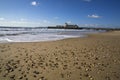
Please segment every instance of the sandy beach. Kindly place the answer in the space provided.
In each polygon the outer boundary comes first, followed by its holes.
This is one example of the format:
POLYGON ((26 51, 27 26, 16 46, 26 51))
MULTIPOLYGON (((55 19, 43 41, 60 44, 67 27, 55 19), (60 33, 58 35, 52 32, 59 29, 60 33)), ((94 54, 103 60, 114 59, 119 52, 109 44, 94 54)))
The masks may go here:
POLYGON ((0 46, 0 80, 120 80, 120 31, 114 31, 110 32, 102 33, 88 35, 88 37, 80 38, 65 39, 63 40, 44 42, 24 43, 1 43, 0 46))

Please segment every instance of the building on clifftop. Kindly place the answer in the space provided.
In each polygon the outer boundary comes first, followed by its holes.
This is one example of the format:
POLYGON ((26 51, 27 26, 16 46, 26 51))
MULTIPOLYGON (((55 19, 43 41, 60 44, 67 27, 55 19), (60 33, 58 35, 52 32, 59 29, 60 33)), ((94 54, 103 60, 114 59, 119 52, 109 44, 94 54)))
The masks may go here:
POLYGON ((75 29, 80 27, 77 25, 71 25, 67 23, 65 23, 64 28, 70 28, 70 29, 74 28, 72 29, 76 28, 75 29))

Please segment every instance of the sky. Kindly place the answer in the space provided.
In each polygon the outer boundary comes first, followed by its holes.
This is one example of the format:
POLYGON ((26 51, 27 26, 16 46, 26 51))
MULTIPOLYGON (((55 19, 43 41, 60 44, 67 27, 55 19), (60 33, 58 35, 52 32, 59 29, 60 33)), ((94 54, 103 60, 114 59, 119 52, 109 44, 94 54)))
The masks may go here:
POLYGON ((64 25, 65 21, 66 22, 70 24, 76 24, 80 26, 81 27, 116 27, 120 28, 120 0, 0 0, 0 26, 25 27, 43 27, 59 25, 64 25))

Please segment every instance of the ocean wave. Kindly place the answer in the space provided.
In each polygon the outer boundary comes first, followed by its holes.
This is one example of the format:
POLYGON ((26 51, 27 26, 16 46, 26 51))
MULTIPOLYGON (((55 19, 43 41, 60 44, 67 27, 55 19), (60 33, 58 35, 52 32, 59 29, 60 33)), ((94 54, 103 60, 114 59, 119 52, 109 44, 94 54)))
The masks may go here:
POLYGON ((0 38, 0 43, 12 42, 12 40, 7 38, 0 38))
MULTIPOLYGON (((22 28, 17 28, 17 29, 21 29, 18 31, 0 31, 0 43, 9 42, 32 42, 47 41, 51 41, 64 39, 68 38, 83 37, 90 33, 95 33, 100 31, 88 30, 84 30, 86 29, 80 30, 64 29, 50 29, 38 28, 32 29, 34 28, 29 29, 31 28, 23 29, 25 30, 24 32, 22 28)), ((12 30, 12 29, 15 30, 16 28, 9 28, 12 30)), ((0 29, 2 30, 1 27, 0 29)))

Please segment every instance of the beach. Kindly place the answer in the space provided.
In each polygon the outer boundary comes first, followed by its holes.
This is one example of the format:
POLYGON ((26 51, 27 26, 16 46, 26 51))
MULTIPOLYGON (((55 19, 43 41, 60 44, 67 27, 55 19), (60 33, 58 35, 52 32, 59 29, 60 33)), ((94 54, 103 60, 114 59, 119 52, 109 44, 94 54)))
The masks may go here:
POLYGON ((74 38, 59 40, 55 41, 41 42, 25 42, 19 43, 21 42, 11 43, 1 43, 0 46, 0 80, 120 80, 120 31, 111 31, 109 32, 100 33, 92 34, 88 35, 88 37, 78 38, 74 38))

